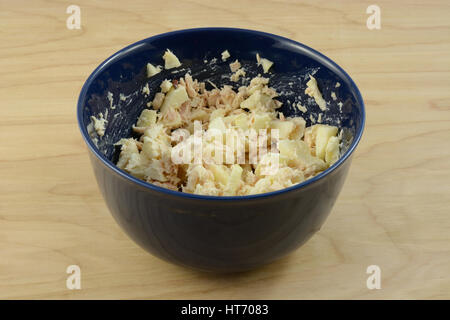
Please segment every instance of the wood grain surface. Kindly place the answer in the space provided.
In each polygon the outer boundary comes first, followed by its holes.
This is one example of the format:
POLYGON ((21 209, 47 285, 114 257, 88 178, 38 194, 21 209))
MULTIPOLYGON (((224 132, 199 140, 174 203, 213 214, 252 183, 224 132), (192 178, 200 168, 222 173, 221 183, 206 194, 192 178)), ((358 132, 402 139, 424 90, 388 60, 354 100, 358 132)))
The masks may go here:
POLYGON ((0 298, 15 299, 21 298, 72 299, 88 298, 167 299, 197 298, 214 299, 329 299, 450 298, 450 3, 443 0, 433 1, 224 1, 185 0, 179 1, 62 1, 48 0, 24 1, 0 0, 0 298), (321 230, 305 245, 293 254, 273 264, 248 273, 222 276, 199 273, 168 264, 148 254, 128 238, 113 220, 100 195, 76 121, 75 111, 78 94, 85 79, 99 63, 119 49, 138 40, 166 31, 201 26, 223 26, 249 28, 274 33, 300 41, 320 51, 341 65, 356 81, 365 99, 367 107, 367 126, 345 185, 332 213, 321 230), (81 267, 81 290, 67 290, 66 285, 66 267, 74 264, 81 267), (81 7, 81 30, 66 29, 66 9, 71 3, 81 7), (381 269, 381 290, 369 290, 366 286, 366 267, 377 264, 381 269), (368 30, 366 9, 372 3, 381 7, 381 30, 368 30))

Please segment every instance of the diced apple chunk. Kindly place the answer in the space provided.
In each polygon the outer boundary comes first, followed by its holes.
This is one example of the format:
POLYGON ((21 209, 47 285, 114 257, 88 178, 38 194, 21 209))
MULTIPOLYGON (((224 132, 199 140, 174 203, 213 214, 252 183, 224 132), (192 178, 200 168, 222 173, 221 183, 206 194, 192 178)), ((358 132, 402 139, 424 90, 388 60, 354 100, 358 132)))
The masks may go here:
POLYGON ((169 109, 178 109, 184 102, 189 100, 189 98, 185 89, 183 86, 179 86, 175 89, 171 89, 166 95, 163 103, 161 107, 161 112, 162 114, 166 113, 169 109))
POLYGON ((137 124, 136 122, 137 127, 148 127, 156 123, 157 116, 157 112, 154 110, 152 110, 144 109, 138 119, 137 124))
POLYGON ((261 107, 273 107, 273 100, 268 95, 264 94, 259 90, 257 90, 252 94, 245 100, 240 104, 240 107, 244 109, 255 110, 261 107))
POLYGON ((235 61, 229 64, 230 69, 233 73, 237 71, 241 68, 241 65, 239 61, 237 60, 235 60, 235 61))
POLYGON ((222 117, 220 118, 224 117, 225 113, 225 109, 217 109, 213 111, 212 111, 210 115, 210 121, 216 119, 214 118, 222 117))
POLYGON ((246 113, 240 113, 242 114, 238 114, 233 120, 233 124, 238 128, 243 129, 241 130, 246 130, 249 128, 248 123, 248 117, 246 113))
POLYGON ((161 66, 156 66, 156 67, 150 63, 148 63, 147 66, 147 77, 151 77, 161 72, 161 66))
POLYGON ((304 135, 306 125, 306 121, 301 117, 296 117, 292 118, 288 118, 289 121, 294 123, 294 128, 292 132, 290 133, 289 138, 292 139, 301 139, 304 135))
POLYGON ((281 156, 285 157, 288 160, 294 160, 296 157, 296 153, 297 145, 296 141, 292 140, 281 140, 280 142, 279 140, 278 148, 281 156))
POLYGON ((226 50, 222 52, 221 55, 222 61, 225 61, 231 56, 229 52, 227 51, 229 50, 226 50))
POLYGON ((340 140, 337 136, 332 136, 328 141, 326 148, 325 155, 325 159, 326 163, 330 166, 334 163, 339 159, 339 146, 340 140))
POLYGON ((173 86, 172 82, 166 79, 161 83, 160 88, 161 88, 161 92, 166 93, 170 90, 173 86))
POLYGON ((161 108, 162 105, 165 98, 165 94, 160 92, 157 92, 151 104, 153 108, 153 109, 157 110, 161 108))
POLYGON ((313 172, 322 170, 326 168, 325 162, 318 158, 311 155, 308 145, 304 141, 300 140, 280 140, 278 146, 281 156, 285 157, 288 162, 292 165, 299 165, 309 169, 313 172))
POLYGON ((315 141, 315 152, 317 157, 323 160, 325 160, 325 156, 326 148, 328 141, 331 137, 336 136, 337 132, 338 132, 338 128, 334 126, 324 125, 319 124, 321 125, 317 125, 315 141))
POLYGON ((254 113, 252 117, 252 122, 251 127, 256 130, 264 129, 268 128, 270 123, 271 119, 270 115, 267 113, 254 113))
POLYGON ((261 157, 261 158, 255 169, 255 174, 257 177, 261 177, 269 175, 269 176, 277 174, 278 169, 280 168, 280 164, 282 156, 278 153, 273 153, 269 152, 261 157))
POLYGON ((222 165, 211 164, 210 166, 209 164, 209 169, 210 169, 214 176, 215 181, 223 185, 223 186, 227 186, 229 178, 229 173, 227 170, 226 166, 222 165))
POLYGON ((264 73, 267 73, 273 64, 273 62, 265 58, 261 58, 258 53, 256 56, 257 60, 257 64, 262 66, 263 68, 264 73))
POLYGON ((274 129, 279 131, 279 139, 289 139, 289 136, 294 129, 295 127, 294 123, 291 121, 284 121, 277 119, 271 121, 270 125, 271 129, 274 129))
POLYGON ((224 191, 224 195, 235 195, 237 190, 239 189, 241 182, 242 182, 241 177, 243 170, 241 166, 237 164, 233 164, 231 168, 231 173, 228 180, 228 183, 224 191))
POLYGON ((240 81, 239 80, 240 76, 245 77, 246 73, 244 69, 242 68, 241 68, 236 71, 236 72, 231 75, 230 80, 234 82, 240 81))
POLYGON ((165 69, 170 69, 175 68, 181 66, 181 64, 178 58, 168 49, 167 49, 163 56, 163 58, 165 61, 165 69))
POLYGON ((267 59, 263 58, 261 60, 261 64, 263 68, 264 73, 267 73, 273 64, 273 62, 267 59))
POLYGON ((218 117, 214 119, 209 123, 209 125, 208 129, 211 130, 217 130, 223 133, 226 131, 226 127, 224 122, 222 118, 220 117, 218 117))

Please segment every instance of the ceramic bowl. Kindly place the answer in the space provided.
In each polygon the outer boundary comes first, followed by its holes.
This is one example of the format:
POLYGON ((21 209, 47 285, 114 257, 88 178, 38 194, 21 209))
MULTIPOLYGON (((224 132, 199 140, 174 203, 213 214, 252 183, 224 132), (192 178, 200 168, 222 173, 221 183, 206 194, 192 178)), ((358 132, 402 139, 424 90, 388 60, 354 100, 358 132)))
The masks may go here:
POLYGON ((352 155, 362 135, 365 118, 364 103, 358 88, 348 74, 334 62, 320 53, 298 42, 272 34, 249 30, 226 28, 203 28, 176 31, 154 36, 135 43, 119 51, 100 64, 87 79, 79 96, 77 113, 80 130, 86 143, 94 172, 101 192, 110 211, 117 222, 134 241, 150 253, 169 262, 205 271, 232 272, 248 270, 271 262, 296 250, 318 231, 329 214, 341 190, 351 163, 352 155), (245 196, 222 197, 197 195, 168 190, 140 180, 115 167, 119 151, 114 145, 119 139, 132 136, 131 127, 145 106, 152 98, 162 80, 178 78, 188 71, 197 79, 220 84, 236 84, 229 81, 229 63, 237 59, 244 65, 249 78, 263 72, 256 65, 255 53, 274 62, 269 75, 271 85, 281 92, 282 110, 285 116, 301 115, 311 124, 311 118, 316 119, 321 111, 304 92, 308 75, 314 74, 323 96, 329 103, 328 110, 322 114, 323 123, 341 126, 344 133, 340 159, 328 169, 314 177, 294 186, 274 192, 245 196), (182 66, 176 69, 166 70, 151 78, 146 77, 146 63, 163 64, 162 56, 167 47, 180 58, 182 66), (108 121, 105 134, 102 138, 89 135, 87 128, 92 116, 97 116, 101 111, 108 121), (304 114, 293 105, 300 100, 309 110, 304 114), (224 63, 220 57, 226 48, 232 57, 224 63), (147 83, 152 93, 147 97, 140 92, 147 83), (332 97, 332 91, 336 96, 336 102, 332 97))

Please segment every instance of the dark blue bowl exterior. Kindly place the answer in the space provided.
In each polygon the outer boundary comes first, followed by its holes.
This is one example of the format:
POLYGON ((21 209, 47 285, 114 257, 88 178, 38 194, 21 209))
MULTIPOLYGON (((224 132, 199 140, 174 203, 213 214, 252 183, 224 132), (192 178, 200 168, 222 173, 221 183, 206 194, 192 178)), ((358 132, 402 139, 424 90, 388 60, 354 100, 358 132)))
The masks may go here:
POLYGON ((323 179, 299 189, 276 195, 245 200, 203 200, 162 193, 139 185, 110 170, 99 158, 91 154, 91 160, 100 189, 110 211, 123 230, 138 244, 156 256, 171 262, 205 271, 226 272, 245 271, 269 263, 287 254, 300 246, 319 230, 329 213, 342 187, 350 165, 350 159, 323 179))
MULTIPOLYGON (((120 51, 101 64, 88 79, 81 92, 78 104, 78 119, 81 131, 90 151, 90 157, 98 184, 106 202, 115 219, 131 238, 148 251, 161 258, 174 263, 206 271, 231 272, 248 270, 270 262, 296 249, 311 237, 321 226, 330 212, 342 187, 350 165, 352 153, 360 139, 364 125, 364 105, 357 87, 346 73, 330 60, 317 52, 296 42, 270 34, 247 30, 223 28, 204 28, 178 31, 146 39, 120 51), (315 76, 330 83, 320 82, 324 97, 328 100, 337 80, 341 83, 340 100, 344 102, 344 110, 340 114, 335 106, 330 106, 332 115, 354 134, 348 148, 339 161, 326 171, 299 185, 276 192, 242 197, 213 197, 183 194, 154 186, 134 178, 115 167, 113 163, 114 151, 112 144, 122 137, 127 137, 131 134, 130 129, 145 104, 141 96, 135 97, 133 102, 121 107, 119 100, 117 110, 127 110, 127 117, 114 124, 113 114, 110 115, 106 137, 97 150, 85 130, 91 115, 98 115, 109 102, 105 99, 107 90, 117 95, 121 92, 134 92, 148 80, 142 73, 147 62, 158 61, 166 48, 171 48, 185 62, 194 65, 203 61, 206 53, 217 57, 226 48, 239 60, 254 60, 254 54, 258 52, 276 62, 276 73, 290 77, 295 73, 308 72, 308 68, 321 67, 315 76)), ((161 79, 156 78, 151 86, 152 93, 161 79)), ((286 115, 293 115, 292 110, 282 110, 286 115)), ((303 93, 304 88, 298 88, 298 93, 303 93)))

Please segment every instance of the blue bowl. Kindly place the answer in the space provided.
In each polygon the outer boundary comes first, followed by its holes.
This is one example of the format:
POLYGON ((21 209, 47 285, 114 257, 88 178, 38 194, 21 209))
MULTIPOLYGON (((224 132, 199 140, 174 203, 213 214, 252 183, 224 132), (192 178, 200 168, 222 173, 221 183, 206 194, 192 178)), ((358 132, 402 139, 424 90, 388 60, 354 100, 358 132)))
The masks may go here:
POLYGON ((98 66, 85 82, 78 100, 77 115, 81 133, 88 147, 91 161, 98 184, 107 205, 116 221, 135 242, 157 257, 173 263, 205 271, 226 272, 245 271, 271 262, 286 255, 301 246, 321 227, 330 212, 343 184, 350 166, 352 154, 362 135, 365 119, 364 102, 357 87, 348 74, 335 63, 320 53, 300 43, 275 35, 256 31, 228 28, 201 28, 176 31, 154 36, 131 45, 117 52, 98 66), (314 73, 325 100, 330 101, 329 109, 323 116, 324 122, 342 127, 344 132, 341 158, 327 170, 304 182, 279 191, 255 195, 224 197, 195 195, 168 190, 140 180, 115 167, 119 151, 112 145, 121 138, 132 136, 131 127, 153 94, 147 97, 141 94, 142 87, 148 83, 151 92, 155 93, 162 79, 182 77, 188 69, 195 78, 202 81, 209 80, 215 83, 237 85, 229 82, 229 61, 222 62, 220 53, 226 49, 232 54, 230 60, 239 59, 250 77, 262 72, 255 64, 255 53, 274 61, 269 84, 282 93, 282 112, 287 116, 302 115, 310 125, 310 115, 316 118, 321 110, 304 95, 307 74, 314 73), (146 63, 162 64, 162 56, 167 47, 180 58, 183 65, 176 69, 166 70, 151 78, 146 78, 146 63), (87 130, 91 116, 106 112, 108 123, 105 135, 95 143, 87 130), (307 115, 302 113, 291 105, 299 99, 308 107, 307 115), (335 101, 330 97, 333 90, 339 100, 335 101))

